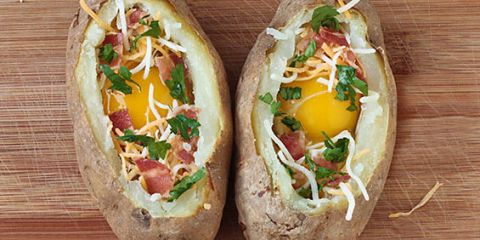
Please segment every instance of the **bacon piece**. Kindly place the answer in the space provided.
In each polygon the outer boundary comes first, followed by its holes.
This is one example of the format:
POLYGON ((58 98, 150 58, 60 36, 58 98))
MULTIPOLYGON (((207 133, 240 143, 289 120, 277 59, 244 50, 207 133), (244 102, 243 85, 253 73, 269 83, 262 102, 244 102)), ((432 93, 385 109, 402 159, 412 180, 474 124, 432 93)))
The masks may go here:
POLYGON ((142 11, 142 10, 135 8, 135 9, 127 19, 127 24, 128 28, 131 28, 138 23, 144 17, 148 15, 147 13, 142 11))
POLYGON ((141 175, 144 179, 147 185, 147 189, 150 194, 159 193, 163 195, 169 192, 173 187, 174 183, 170 174, 170 170, 166 166, 161 163, 157 161, 142 158, 135 161, 136 165, 140 171, 141 175))
POLYGON ((123 53, 123 36, 122 32, 117 34, 107 35, 106 36, 102 45, 111 44, 114 50, 117 54, 117 57, 113 59, 111 63, 108 64, 112 67, 119 67, 122 59, 123 53))
POLYGON ((294 159, 297 160, 304 156, 305 152, 305 133, 302 131, 297 131, 295 132, 290 133, 286 134, 283 134, 280 138, 280 139, 288 150, 294 159))
POLYGON ((305 37, 299 41, 296 47, 301 52, 305 52, 309 44, 312 39, 316 41, 317 47, 319 47, 323 45, 323 43, 326 43, 330 45, 349 46, 349 45, 344 34, 337 32, 332 31, 326 28, 321 28, 318 33, 308 30, 309 32, 306 37, 305 37))
POLYGON ((172 71, 175 67, 175 65, 171 58, 164 56, 160 56, 162 57, 156 57, 155 59, 155 63, 159 70, 160 79, 164 82, 172 79, 171 74, 172 71))
POLYGON ((318 165, 321 167, 323 167, 332 170, 336 170, 336 164, 332 162, 328 161, 319 155, 313 157, 313 161, 318 165))
POLYGON ((196 137, 192 138, 189 142, 185 142, 180 136, 175 136, 171 144, 173 145, 173 149, 176 158, 180 159, 183 163, 188 164, 194 162, 194 154, 197 150, 198 146, 198 139, 200 138, 196 137), (189 147, 184 146, 186 145, 187 143, 189 147))
POLYGON ((193 119, 197 119, 198 113, 199 115, 200 110, 194 106, 190 105, 182 105, 172 110, 173 115, 176 116, 182 114, 183 114, 188 118, 193 119))
POLYGON ((109 117, 112 122, 114 129, 118 128, 119 129, 123 131, 133 126, 132 121, 127 109, 122 109, 110 114, 109 117))
POLYGON ((339 32, 335 32, 323 27, 324 28, 321 28, 318 35, 313 38, 321 40, 329 44, 335 43, 334 44, 348 47, 349 45, 346 39, 345 35, 339 32))
POLYGON ((335 180, 331 180, 325 184, 327 185, 325 186, 332 187, 337 187, 341 182, 345 182, 349 180, 351 177, 348 175, 337 175, 336 177, 335 175, 335 180))
POLYGON ((182 160, 183 163, 188 164, 192 163, 194 160, 194 156, 188 151, 184 149, 183 149, 176 153, 178 157, 182 160))

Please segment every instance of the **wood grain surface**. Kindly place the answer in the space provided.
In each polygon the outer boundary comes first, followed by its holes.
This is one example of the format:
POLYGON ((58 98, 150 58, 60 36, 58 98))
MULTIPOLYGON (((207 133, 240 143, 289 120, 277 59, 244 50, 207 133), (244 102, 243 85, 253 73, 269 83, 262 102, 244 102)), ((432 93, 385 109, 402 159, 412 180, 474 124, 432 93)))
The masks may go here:
MULTIPOLYGON (((480 239, 480 1, 440 0, 373 0, 382 19, 387 46, 398 85, 399 103, 398 139, 393 164, 383 194, 361 239, 480 239), (390 212, 411 209, 437 181, 445 183, 429 204, 407 218, 391 220, 387 217, 390 212)), ((65 84, 65 48, 69 24, 79 4, 76 0, 10 0, 0 0, 0 183, 0 239, 116 239, 85 188, 78 171, 72 136, 72 125, 66 109, 65 84)), ((189 5, 220 53, 225 63, 233 92, 244 61, 258 34, 267 26, 280 0, 189 0, 189 5)), ((241 239, 231 190, 218 239, 241 239)))

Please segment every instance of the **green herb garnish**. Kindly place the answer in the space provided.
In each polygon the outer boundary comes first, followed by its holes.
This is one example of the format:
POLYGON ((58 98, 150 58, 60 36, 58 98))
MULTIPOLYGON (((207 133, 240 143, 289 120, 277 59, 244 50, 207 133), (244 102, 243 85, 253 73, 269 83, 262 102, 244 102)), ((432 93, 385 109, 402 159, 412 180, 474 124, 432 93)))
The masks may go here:
POLYGON ((302 55, 298 55, 294 58, 292 62, 295 63, 297 62, 304 63, 311 57, 313 57, 315 54, 317 49, 317 45, 315 40, 311 40, 309 43, 307 48, 306 49, 304 54, 302 55))
POLYGON ((184 140, 189 141, 190 141, 190 139, 194 137, 199 136, 199 131, 198 127, 202 126, 201 125, 197 120, 186 117, 184 114, 180 114, 175 117, 172 118, 167 120, 168 124, 171 126, 172 130, 175 134, 180 134, 180 135, 184 140))
MULTIPOLYGON (((138 40, 142 38, 143 37, 149 36, 151 37, 158 38, 161 32, 160 28, 159 23, 158 21, 152 21, 149 26, 150 28, 150 29, 139 35, 135 37, 135 38, 132 42, 132 49, 135 49, 137 45, 138 40)), ((140 24, 146 25, 146 22, 144 21, 140 24)))
POLYGON ((338 172, 322 167, 315 163, 312 159, 310 155, 306 154, 305 157, 305 161, 307 164, 310 170, 311 170, 316 173, 316 177, 317 181, 319 179, 330 177, 336 174, 338 174, 338 172))
POLYGON ((296 100, 300 99, 302 95, 301 93, 302 89, 299 87, 282 87, 280 90, 280 96, 285 100, 296 100))
POLYGON ((310 197, 312 194, 311 189, 310 187, 306 188, 302 187, 298 192, 298 194, 304 198, 310 198, 310 197))
POLYGON ((282 123, 288 127, 293 131, 297 131, 297 130, 301 129, 302 125, 301 125, 300 121, 293 117, 287 116, 282 119, 282 123))
POLYGON ((125 82, 127 81, 131 82, 140 87, 140 85, 131 79, 131 72, 126 67, 122 66, 121 66, 119 71, 120 75, 116 74, 108 65, 104 64, 100 64, 99 66, 101 71, 105 74, 107 78, 111 81, 112 85, 110 89, 119 91, 125 94, 131 94, 132 92, 132 88, 125 82))
POLYGON ((181 181, 176 184, 170 192, 170 197, 168 198, 168 202, 171 202, 177 199, 185 192, 190 189, 193 185, 199 181, 206 175, 206 171, 204 167, 203 167, 193 174, 194 175, 184 177, 181 181))
POLYGON ((326 140, 324 141, 325 145, 327 148, 323 153, 324 156, 326 160, 332 162, 336 163, 343 162, 347 158, 349 149, 348 150, 349 140, 348 138, 344 138, 340 139, 336 142, 332 142, 334 141, 324 132, 322 132, 326 140))
POLYGON ((186 85, 184 73, 184 68, 183 64, 177 64, 175 68, 172 70, 171 75, 172 79, 165 82, 170 91, 170 94, 173 98, 178 100, 186 104, 190 104, 190 101, 188 96, 187 93, 186 85))
POLYGON ((356 77, 356 71, 353 67, 341 65, 337 65, 338 75, 339 82, 336 87, 337 94, 336 99, 341 101, 345 101, 350 100, 351 104, 347 109, 349 111, 355 111, 359 108, 356 105, 356 93, 354 87, 356 88, 366 96, 368 96, 368 84, 361 80, 356 77))
POLYGON ((151 159, 157 160, 161 158, 164 159, 168 151, 172 147, 171 144, 170 144, 165 141, 163 141, 155 142, 155 138, 144 135, 135 135, 133 131, 129 129, 126 129, 124 135, 120 137, 118 137, 119 140, 127 142, 138 143, 142 145, 143 146, 147 147, 151 159))
POLYGON ((280 116, 285 114, 280 111, 281 106, 281 102, 278 102, 273 100, 273 97, 269 92, 259 97, 259 99, 265 103, 270 105, 271 111, 275 116, 280 116))
POLYGON ((339 21, 334 17, 340 14, 339 13, 335 8, 334 8, 330 6, 323 6, 314 10, 314 11, 311 22, 312 27, 315 32, 319 31, 320 27, 326 27, 330 29, 338 31, 340 29, 340 25, 339 21))
POLYGON ((118 55, 114 50, 112 44, 109 43, 101 47, 100 50, 99 58, 108 63, 111 63, 113 59, 118 57, 118 55))
POLYGON ((170 144, 165 141, 160 141, 158 142, 154 142, 148 145, 148 149, 150 157, 151 158, 157 160, 161 158, 164 159, 169 149, 170 150, 172 148, 171 144, 170 144))

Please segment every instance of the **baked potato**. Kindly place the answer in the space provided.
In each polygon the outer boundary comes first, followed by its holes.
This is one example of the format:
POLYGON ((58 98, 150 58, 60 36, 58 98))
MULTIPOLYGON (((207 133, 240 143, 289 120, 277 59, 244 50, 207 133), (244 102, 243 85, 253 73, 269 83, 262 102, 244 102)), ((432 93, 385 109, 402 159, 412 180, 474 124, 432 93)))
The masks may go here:
POLYGON ((213 239, 220 225, 225 199, 232 140, 232 129, 228 88, 223 65, 217 53, 184 2, 180 0, 115 0, 87 2, 80 0, 81 8, 70 28, 67 52, 67 84, 68 104, 74 124, 74 135, 79 166, 84 180, 93 197, 98 201, 99 208, 119 239, 213 239))
POLYGON ((395 142, 396 126, 396 89, 392 72, 388 63, 379 19, 372 5, 367 0, 355 1, 286 0, 282 2, 269 28, 260 35, 247 60, 237 89, 236 106, 238 157, 237 165, 236 196, 240 224, 247 239, 355 239, 361 234, 381 193, 388 174, 395 142))

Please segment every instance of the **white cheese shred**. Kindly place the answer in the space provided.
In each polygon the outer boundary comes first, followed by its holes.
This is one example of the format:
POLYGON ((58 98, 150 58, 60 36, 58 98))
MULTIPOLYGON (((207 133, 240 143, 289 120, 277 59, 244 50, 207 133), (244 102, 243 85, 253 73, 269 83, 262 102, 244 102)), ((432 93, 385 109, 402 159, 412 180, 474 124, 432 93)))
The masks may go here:
POLYGON ((363 183, 359 177, 354 173, 352 169, 351 164, 355 151, 355 141, 351 134, 347 131, 343 131, 333 139, 336 141, 339 139, 344 138, 348 138, 349 140, 349 148, 348 146, 349 153, 346 162, 346 168, 347 172, 350 176, 356 182, 366 201, 369 201, 369 196, 364 184, 363 183))
POLYGON ((407 216, 411 215, 414 211, 422 207, 432 198, 435 193, 443 184, 443 183, 436 182, 436 183, 433 187, 423 198, 417 205, 408 212, 403 212, 393 213, 389 215, 389 218, 395 218, 407 216))
POLYGON ((357 49, 353 49, 353 52, 357 54, 372 54, 376 53, 376 50, 373 48, 355 48, 357 49))
POLYGON ((280 76, 277 74, 271 74, 271 79, 284 83, 290 83, 294 81, 298 78, 298 73, 293 73, 291 77, 285 78, 284 76, 280 76))
POLYGON ((355 201, 354 197, 352 193, 348 187, 345 183, 342 182, 338 185, 345 196, 348 202, 348 206, 347 211, 345 218, 347 221, 351 221, 353 214, 353 213, 355 206, 355 201))
POLYGON ((156 120, 160 120, 162 118, 155 107, 154 92, 154 87, 152 83, 150 83, 149 88, 148 101, 149 107, 152 112, 154 115, 156 119, 156 120))
POLYGON ((273 37, 277 40, 286 40, 288 39, 288 35, 287 34, 280 31, 274 28, 267 28, 265 33, 273 37))
POLYGON ((151 66, 152 60, 152 42, 151 37, 147 37, 147 48, 145 58, 145 68, 143 78, 144 79, 148 78, 151 66))
POLYGON ((335 78, 337 70, 336 64, 337 64, 338 59, 343 52, 343 49, 341 49, 337 52, 336 52, 332 59, 331 66, 331 72, 329 78, 328 88, 328 92, 332 92, 334 83, 335 82, 335 78))
POLYGON ((125 49, 128 50, 129 50, 129 41, 128 34, 127 23, 125 13, 125 8, 123 0, 116 0, 116 4, 118 8, 120 21, 120 24, 123 37, 123 44, 125 49))
POLYGON ((354 6, 360 2, 360 0, 351 0, 350 2, 343 6, 337 9, 337 10, 339 13, 343 13, 349 10, 354 7, 354 6))
POLYGON ((181 46, 170 41, 166 40, 162 38, 159 38, 158 40, 162 45, 166 46, 171 49, 177 52, 181 52, 186 53, 187 51, 187 49, 181 46))
POLYGON ((319 199, 318 192, 318 186, 314 176, 312 172, 308 170, 304 167, 296 163, 286 147, 285 146, 281 141, 274 133, 268 120, 264 120, 264 126, 266 129, 268 134, 281 150, 278 155, 281 161, 288 166, 293 168, 303 173, 307 178, 310 184, 313 198, 313 200, 317 200, 319 199))

